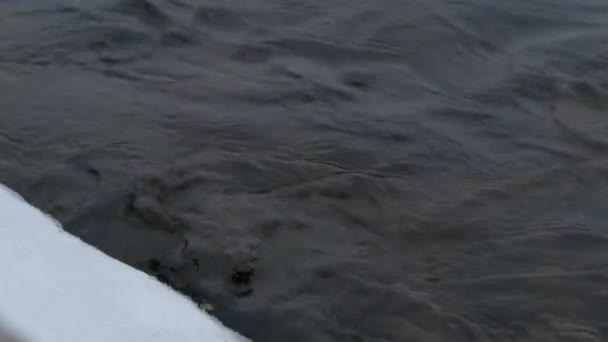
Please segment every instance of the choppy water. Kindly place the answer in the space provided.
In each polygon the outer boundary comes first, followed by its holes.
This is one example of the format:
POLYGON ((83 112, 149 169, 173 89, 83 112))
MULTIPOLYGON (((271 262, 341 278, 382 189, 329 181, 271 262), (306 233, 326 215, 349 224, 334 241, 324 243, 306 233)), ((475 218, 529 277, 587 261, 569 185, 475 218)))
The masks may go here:
POLYGON ((608 339, 608 39, 608 3, 603 0, 420 1, 286 0, 214 1, 194 0, 3 0, 0 4, 0 180, 61 220, 67 229, 111 255, 153 274, 202 303, 210 303, 224 323, 259 341, 600 341, 608 339))

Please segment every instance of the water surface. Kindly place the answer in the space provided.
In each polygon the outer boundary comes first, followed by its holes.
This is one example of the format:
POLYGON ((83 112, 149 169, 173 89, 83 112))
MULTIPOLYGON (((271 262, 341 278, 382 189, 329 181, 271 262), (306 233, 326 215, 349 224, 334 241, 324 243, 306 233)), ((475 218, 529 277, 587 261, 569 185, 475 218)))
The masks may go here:
POLYGON ((60 220, 69 231, 113 256, 158 277, 212 310, 229 326, 258 341, 596 341, 608 339, 608 231, 608 121, 606 117, 608 84, 608 3, 602 0, 423 1, 283 0, 218 1, 188 0, 3 0, 0 9, 0 180, 60 220))

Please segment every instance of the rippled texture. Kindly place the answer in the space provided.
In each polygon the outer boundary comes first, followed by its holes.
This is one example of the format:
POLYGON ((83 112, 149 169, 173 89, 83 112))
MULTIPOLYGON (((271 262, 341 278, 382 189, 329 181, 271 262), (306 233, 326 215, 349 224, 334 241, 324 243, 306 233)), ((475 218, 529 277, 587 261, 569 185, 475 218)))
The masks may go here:
POLYGON ((199 302, 213 304, 213 312, 228 325, 258 341, 600 341, 608 339, 608 231, 608 160, 608 96, 608 3, 602 0, 420 1, 287 0, 213 1, 189 0, 30 0, 3 0, 0 7, 0 180, 61 220, 68 230, 113 256, 158 277, 199 302))

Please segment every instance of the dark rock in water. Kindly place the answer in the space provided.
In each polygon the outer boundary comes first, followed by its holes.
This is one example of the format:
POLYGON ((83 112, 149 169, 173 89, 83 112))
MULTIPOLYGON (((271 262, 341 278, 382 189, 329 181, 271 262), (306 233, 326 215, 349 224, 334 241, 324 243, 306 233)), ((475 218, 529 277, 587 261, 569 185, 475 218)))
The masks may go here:
POLYGON ((253 290, 253 279, 255 274, 255 270, 254 266, 250 263, 245 263, 234 266, 231 273, 230 280, 233 286, 234 293, 240 296, 246 296, 252 294, 253 290))
POLYGON ((249 265, 238 265, 233 268, 233 272, 231 276, 232 282, 238 285, 250 284, 253 279, 254 274, 255 270, 253 266, 249 265))

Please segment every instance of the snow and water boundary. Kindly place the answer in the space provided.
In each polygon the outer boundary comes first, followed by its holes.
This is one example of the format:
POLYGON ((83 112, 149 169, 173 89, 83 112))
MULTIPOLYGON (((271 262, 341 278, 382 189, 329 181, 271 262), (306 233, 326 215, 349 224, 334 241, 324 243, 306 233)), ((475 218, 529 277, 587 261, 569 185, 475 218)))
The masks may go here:
POLYGON ((224 326, 216 319, 200 309, 191 300, 146 274, 110 257, 63 230, 58 222, 24 200, 20 195, 0 183, 0 269, 2 276, 0 283, 0 321, 4 327, 0 334, 9 333, 25 342, 66 342, 74 341, 107 342, 139 341, 160 342, 178 341, 187 342, 243 342, 249 340, 224 326))

